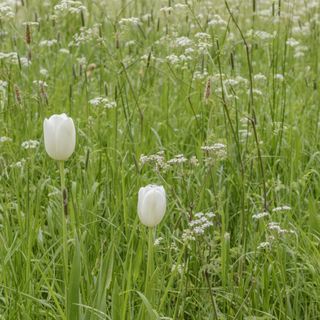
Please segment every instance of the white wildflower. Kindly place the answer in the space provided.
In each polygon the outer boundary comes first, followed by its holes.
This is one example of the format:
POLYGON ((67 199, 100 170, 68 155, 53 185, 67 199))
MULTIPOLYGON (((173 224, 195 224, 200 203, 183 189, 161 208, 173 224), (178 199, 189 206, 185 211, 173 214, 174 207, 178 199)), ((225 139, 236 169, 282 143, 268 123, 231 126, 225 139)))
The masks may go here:
POLYGON ((273 209, 272 208, 272 212, 286 211, 290 211, 291 209, 291 207, 286 205, 282 206, 280 206, 273 209))
POLYGON ((17 162, 10 165, 11 168, 22 168, 24 165, 26 161, 25 159, 21 159, 21 160, 17 162))
POLYGON ((41 75, 44 75, 42 76, 47 77, 49 73, 47 69, 43 68, 40 68, 40 71, 39 71, 41 75))
POLYGON ((6 90, 6 89, 8 85, 7 81, 1 80, 0 81, 0 90, 2 91, 6 90))
POLYGON ((156 238, 154 242, 154 246, 159 246, 160 244, 163 240, 163 238, 161 237, 157 238, 156 238))
POLYGON ((163 12, 165 14, 170 14, 173 10, 173 8, 171 7, 162 7, 161 9, 160 7, 160 12, 163 12))
POLYGON ((292 38, 289 38, 286 42, 287 45, 291 47, 295 47, 299 45, 299 43, 296 39, 292 38))
POLYGON ((185 4, 181 3, 178 3, 174 5, 174 9, 179 9, 177 10, 182 9, 183 10, 188 8, 189 7, 185 4))
POLYGON ((12 8, 5 3, 0 3, 0 20, 8 20, 14 17, 15 15, 12 8))
POLYGON ((184 230, 182 236, 182 240, 185 242, 193 241, 195 240, 197 236, 202 235, 205 233, 206 229, 207 229, 212 226, 213 226, 213 222, 211 221, 215 216, 216 215, 212 212, 205 213, 199 212, 194 214, 195 218, 188 223, 188 228, 184 230))
POLYGON ((252 216, 253 219, 255 220, 259 220, 270 215, 269 214, 268 212, 260 212, 262 213, 257 213, 252 216))
POLYGON ((2 136, 1 138, 0 136, 0 143, 8 142, 12 142, 12 139, 6 136, 2 136))
POLYGON ((190 164, 195 167, 198 166, 199 166, 199 162, 196 156, 192 156, 189 160, 190 164))
POLYGON ((117 105, 118 104, 114 101, 109 100, 107 97, 97 97, 90 100, 89 99, 89 104, 91 104, 93 106, 101 106, 106 109, 111 109, 116 107, 117 105))
POLYGON ((23 67, 28 67, 32 64, 31 60, 30 60, 26 57, 20 57, 20 62, 23 67))
POLYGON ((184 268, 184 264, 178 264, 180 265, 173 264, 171 270, 171 272, 175 272, 176 271, 180 274, 182 274, 184 268))
POLYGON ((185 36, 181 37, 180 37, 175 40, 175 45, 179 47, 184 47, 191 46, 193 44, 192 40, 187 37, 183 37, 185 36))
POLYGON ((119 21, 119 25, 121 26, 126 25, 139 26, 141 23, 139 18, 135 17, 132 17, 128 18, 123 18, 119 21))
POLYGON ((166 58, 169 63, 175 65, 179 63, 180 61, 178 56, 174 54, 172 54, 166 57, 166 58))
POLYGON ((65 48, 61 48, 60 50, 59 48, 59 52, 65 54, 70 54, 70 51, 69 50, 65 48))
POLYGON ((22 142, 21 147, 25 149, 34 149, 38 147, 39 143, 39 141, 35 140, 30 140, 22 142))
POLYGON ((26 21, 25 23, 24 21, 22 25, 27 26, 39 26, 39 22, 31 21, 26 21))
POLYGON ((33 84, 41 88, 46 87, 48 87, 47 83, 45 81, 41 80, 35 80, 34 79, 33 84))
POLYGON ((284 76, 281 74, 275 74, 274 77, 274 79, 281 81, 285 80, 284 79, 284 76))
POLYGON ((257 249, 267 249, 271 248, 271 243, 267 241, 263 242, 262 242, 258 245, 257 249))
POLYGON ((51 47, 55 45, 56 43, 57 45, 57 41, 56 39, 52 39, 50 40, 44 40, 40 41, 39 46, 42 47, 51 47))
POLYGON ((208 25, 211 26, 221 26, 223 27, 227 25, 226 21, 225 21, 220 17, 222 16, 216 15, 215 15, 209 20, 208 25))
POLYGON ((261 73, 257 73, 259 74, 255 74, 253 78, 255 81, 259 81, 263 82, 267 80, 266 76, 261 73))
POLYGON ((58 4, 54 6, 54 10, 55 14, 57 17, 62 16, 69 14, 79 14, 82 12, 86 13, 87 12, 87 8, 83 5, 81 1, 65 0, 61 0, 58 4))
POLYGON ((13 64, 18 64, 18 56, 17 52, 7 52, 9 53, 0 52, 0 60, 6 60, 8 63, 13 64))
POLYGON ((180 155, 177 155, 173 158, 167 161, 167 162, 169 165, 176 164, 180 164, 185 163, 188 159, 183 156, 185 155, 181 154, 178 154, 180 155))

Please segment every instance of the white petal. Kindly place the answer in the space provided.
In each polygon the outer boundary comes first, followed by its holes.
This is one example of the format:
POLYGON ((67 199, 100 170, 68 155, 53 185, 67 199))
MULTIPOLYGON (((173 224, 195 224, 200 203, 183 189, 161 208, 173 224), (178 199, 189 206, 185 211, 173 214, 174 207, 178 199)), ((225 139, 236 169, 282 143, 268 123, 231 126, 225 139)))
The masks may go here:
POLYGON ((153 187, 145 193, 140 207, 140 211, 139 216, 142 223, 147 226, 151 227, 155 226, 160 223, 165 213, 166 207, 166 198, 162 191, 157 188, 153 187))
POLYGON ((141 211, 141 206, 144 198, 145 192, 146 194, 146 189, 145 187, 141 187, 139 190, 138 195, 138 213, 140 217, 141 211))
POLYGON ((45 119, 43 123, 44 137, 44 142, 46 151, 51 158, 56 159, 55 140, 55 132, 54 128, 51 123, 48 119, 45 119))
POLYGON ((69 118, 65 115, 67 114, 61 114, 59 115, 55 114, 51 116, 48 121, 49 121, 52 126, 56 129, 66 118, 69 118))
POLYGON ((75 127, 72 119, 65 116, 66 117, 61 117, 60 123, 56 129, 56 151, 57 159, 62 160, 67 160, 72 154, 75 148, 76 138, 76 136, 75 127))

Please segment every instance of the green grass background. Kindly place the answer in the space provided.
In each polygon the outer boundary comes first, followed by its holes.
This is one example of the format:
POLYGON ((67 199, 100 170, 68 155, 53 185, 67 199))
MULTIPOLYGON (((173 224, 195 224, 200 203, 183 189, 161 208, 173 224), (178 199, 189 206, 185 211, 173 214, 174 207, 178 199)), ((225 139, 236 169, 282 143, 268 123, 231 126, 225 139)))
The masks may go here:
POLYGON ((83 1, 86 12, 52 17, 57 1, 24 0, 10 6, 15 17, 7 19, 0 14, 0 52, 18 52, 17 64, 0 57, 0 80, 8 82, 0 91, 0 136, 8 136, 12 141, 0 142, 0 319, 265 319, 320 319, 319 188, 320 163, 319 144, 319 30, 320 5, 315 1, 239 1, 180 1, 185 7, 179 9, 178 1, 83 1), (76 126, 77 142, 75 153, 65 164, 68 195, 68 279, 64 276, 59 168, 56 162, 49 158, 44 149, 42 124, 45 117, 64 112, 73 117, 76 126), (148 255, 148 229, 139 223, 137 212, 137 193, 140 187, 150 183, 162 184, 166 188, 168 204, 165 218, 152 234, 154 238, 163 237, 161 245, 153 247, 153 272, 150 280, 146 279, 148 255), (184 48, 174 46, 177 37, 189 37, 196 47, 198 31, 209 34, 208 47, 185 63, 171 64, 166 57, 172 54, 182 55, 184 48), (195 212, 215 212, 214 226, 188 244, 183 243, 182 236, 195 212), (168 170, 156 170, 153 164, 142 165, 139 156, 155 154, 162 150, 167 161, 179 153, 188 158, 197 157, 199 165, 194 167, 188 163, 171 165, 168 170), (91 28, 95 25, 97 34, 78 46, 67 47, 81 27, 91 28), (227 152, 226 157, 213 157, 208 165, 208 156, 200 147, 224 142, 227 152), (88 102, 99 95, 117 103, 114 109, 93 106, 88 102), (20 143, 32 139, 41 141, 36 149, 25 150, 20 143), (281 228, 292 232, 279 234, 267 227, 271 221, 280 223, 281 228), (140 25, 120 25, 120 19, 140 17, 140 25), (287 44, 290 38, 297 39, 304 55, 296 57, 297 48, 287 44), (230 86, 224 81, 239 76, 246 79, 246 83, 230 86), (25 22, 37 21, 39 25, 30 25, 31 40, 27 41, 25 22), (256 221, 251 216, 268 210, 270 216, 256 221), (56 39, 57 43, 50 47, 40 46, 40 41, 56 39), (216 14, 226 23, 220 25, 209 25, 216 14), (275 207, 288 205, 292 210, 272 212, 275 207), (27 67, 19 60, 29 55, 32 63, 27 67), (32 81, 44 80, 48 86, 42 89, 32 81), (259 243, 270 241, 271 247, 258 249, 259 243), (208 80, 212 84, 208 97, 204 98, 208 80), (260 31, 273 35, 270 39, 262 39, 260 31), (266 77, 262 81, 253 76, 260 73, 266 77), (48 70, 47 77, 40 73, 41 67, 48 70), (69 48, 69 54, 59 52, 60 48, 69 48), (180 272, 172 271, 177 263, 181 266, 180 272), (86 65, 79 63, 81 57, 86 57, 86 65), (276 79, 276 74, 283 74, 283 80, 276 79), (163 7, 173 7, 164 13, 163 7))

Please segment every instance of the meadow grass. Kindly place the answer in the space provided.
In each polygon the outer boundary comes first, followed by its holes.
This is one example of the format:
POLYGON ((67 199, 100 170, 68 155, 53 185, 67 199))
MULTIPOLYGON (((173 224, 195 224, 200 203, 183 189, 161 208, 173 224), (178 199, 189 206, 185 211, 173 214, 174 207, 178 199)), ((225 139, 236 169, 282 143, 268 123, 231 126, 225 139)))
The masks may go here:
POLYGON ((124 320, 129 319, 320 319, 320 263, 319 240, 320 226, 319 79, 320 3, 316 0, 217 0, 158 0, 112 0, 74 1, 0 0, 0 319, 96 319, 124 320), (76 150, 62 171, 68 192, 67 212, 62 212, 59 165, 46 154, 43 141, 43 119, 57 113, 66 113, 75 120, 77 136, 76 150), (151 183, 163 185, 167 193, 167 210, 163 221, 151 230, 140 223, 137 213, 137 195, 139 188, 151 183))

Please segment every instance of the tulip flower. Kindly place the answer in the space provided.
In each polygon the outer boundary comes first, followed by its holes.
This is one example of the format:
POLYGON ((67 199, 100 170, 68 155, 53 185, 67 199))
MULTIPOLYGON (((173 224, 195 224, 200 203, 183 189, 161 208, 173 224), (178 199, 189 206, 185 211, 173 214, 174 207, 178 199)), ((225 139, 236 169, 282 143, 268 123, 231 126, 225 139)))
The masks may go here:
POLYGON ((140 188, 138 196, 138 215, 140 219, 141 223, 149 227, 153 227, 159 224, 163 218, 166 210, 166 195, 165 190, 162 186, 152 185, 148 185, 145 187, 140 188))
POLYGON ((48 119, 45 119, 43 123, 45 149, 49 156, 55 160, 59 161, 61 186, 61 216, 62 226, 61 230, 62 236, 62 249, 63 270, 65 286, 65 301, 67 313, 69 314, 70 310, 68 302, 68 290, 67 292, 68 284, 68 240, 67 219, 68 211, 67 209, 68 205, 67 190, 65 184, 65 178, 64 163, 72 154, 74 152, 76 140, 76 135, 74 121, 64 113, 59 115, 55 114, 48 119))
POLYGON ((53 114, 49 119, 45 119, 43 124, 44 134, 44 142, 46 151, 50 157, 56 160, 64 161, 68 159, 73 153, 75 148, 76 136, 75 128, 73 120, 64 113, 59 115, 53 114))

